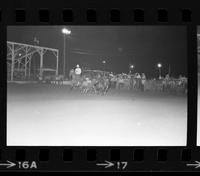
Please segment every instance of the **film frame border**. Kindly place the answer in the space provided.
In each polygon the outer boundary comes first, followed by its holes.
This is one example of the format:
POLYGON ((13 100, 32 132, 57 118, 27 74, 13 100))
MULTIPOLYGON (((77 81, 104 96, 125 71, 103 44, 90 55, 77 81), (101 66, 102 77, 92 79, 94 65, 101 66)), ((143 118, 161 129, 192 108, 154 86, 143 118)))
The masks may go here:
POLYGON ((0 97, 1 106, 0 111, 3 116, 0 120, 0 162, 8 160, 13 162, 20 161, 36 161, 38 164, 38 169, 24 168, 19 169, 13 168, 3 170, 11 171, 21 170, 32 171, 83 171, 126 171, 124 172, 134 171, 200 171, 191 167, 187 167, 188 163, 193 163, 200 160, 199 147, 196 146, 197 120, 197 31, 197 26, 200 22, 198 9, 194 8, 161 8, 157 7, 150 10, 148 7, 140 8, 144 6, 138 5, 138 8, 133 8, 128 4, 120 4, 110 3, 108 6, 96 3, 92 4, 82 3, 78 8, 75 3, 69 2, 64 8, 59 5, 55 8, 53 3, 40 5, 36 3, 31 5, 24 1, 18 4, 12 4, 10 0, 7 5, 0 7, 0 34, 1 42, 0 44, 1 50, 0 54, 2 58, 6 58, 6 26, 9 25, 176 25, 187 26, 188 58, 188 121, 187 146, 181 147, 171 147, 167 146, 149 147, 138 146, 128 147, 52 147, 6 147, 6 98, 7 94, 6 83, 6 62, 3 61, 0 66, 1 83, 1 99, 0 97), (105 169, 96 166, 96 162, 103 162, 107 160, 114 163, 128 161, 128 165, 125 169, 113 167, 105 169), (68 11, 67 16, 71 13, 70 19, 63 19, 63 15, 64 11, 68 11), (96 22, 93 17, 88 20, 87 13, 96 15, 96 22), (70 157, 63 161, 63 153, 66 153, 70 157))

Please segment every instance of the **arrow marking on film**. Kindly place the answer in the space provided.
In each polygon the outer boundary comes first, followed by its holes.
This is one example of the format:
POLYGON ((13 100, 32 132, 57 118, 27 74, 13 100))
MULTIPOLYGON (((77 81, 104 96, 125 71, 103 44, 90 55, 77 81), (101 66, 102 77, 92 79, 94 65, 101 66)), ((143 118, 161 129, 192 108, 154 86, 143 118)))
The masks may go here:
POLYGON ((193 164, 185 164, 188 166, 193 166, 194 167, 195 165, 195 168, 200 168, 200 162, 199 161, 195 161, 195 163, 193 164))
POLYGON ((8 166, 5 168, 10 168, 16 166, 16 164, 7 160, 7 163, 0 163, 0 166, 8 166))
POLYGON ((108 168, 114 166, 114 163, 110 162, 105 160, 105 163, 98 163, 95 165, 100 166, 105 166, 105 168, 108 168))

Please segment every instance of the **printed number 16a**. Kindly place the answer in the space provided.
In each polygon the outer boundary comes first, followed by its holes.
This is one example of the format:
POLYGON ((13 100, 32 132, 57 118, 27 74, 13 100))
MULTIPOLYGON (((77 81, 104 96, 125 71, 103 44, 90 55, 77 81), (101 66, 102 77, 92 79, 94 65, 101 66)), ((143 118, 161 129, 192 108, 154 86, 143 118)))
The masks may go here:
POLYGON ((19 166, 19 169, 37 169, 37 165, 35 161, 30 162, 26 161, 22 161, 24 162, 18 162, 19 166))

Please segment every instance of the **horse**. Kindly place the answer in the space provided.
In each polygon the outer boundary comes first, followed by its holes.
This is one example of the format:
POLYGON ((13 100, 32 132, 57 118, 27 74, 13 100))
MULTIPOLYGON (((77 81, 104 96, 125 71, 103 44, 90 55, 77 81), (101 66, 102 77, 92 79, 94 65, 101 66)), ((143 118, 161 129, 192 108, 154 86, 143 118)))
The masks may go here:
POLYGON ((109 77, 103 76, 102 77, 98 77, 97 81, 94 86, 95 86, 96 91, 98 94, 105 95, 108 91, 111 85, 111 81, 110 81, 109 77))
POLYGON ((80 88, 82 93, 87 93, 92 92, 96 93, 96 87, 95 89, 96 80, 94 79, 89 79, 87 76, 84 80, 83 78, 82 85, 81 83, 80 88))
POLYGON ((71 69, 69 75, 71 82, 71 90, 75 88, 76 88, 80 87, 81 83, 83 80, 81 76, 82 75, 77 75, 74 70, 75 69, 71 69))

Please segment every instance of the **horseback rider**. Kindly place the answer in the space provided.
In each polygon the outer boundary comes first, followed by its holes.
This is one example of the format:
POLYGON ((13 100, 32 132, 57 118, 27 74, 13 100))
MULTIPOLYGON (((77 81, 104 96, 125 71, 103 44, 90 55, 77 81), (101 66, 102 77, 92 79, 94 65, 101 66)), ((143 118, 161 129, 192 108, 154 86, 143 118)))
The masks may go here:
POLYGON ((80 83, 80 82, 82 70, 78 64, 77 63, 75 70, 74 69, 75 77, 75 81, 77 84, 78 86, 80 83))
POLYGON ((80 76, 82 72, 82 70, 78 64, 77 63, 75 70, 75 74, 80 76))

